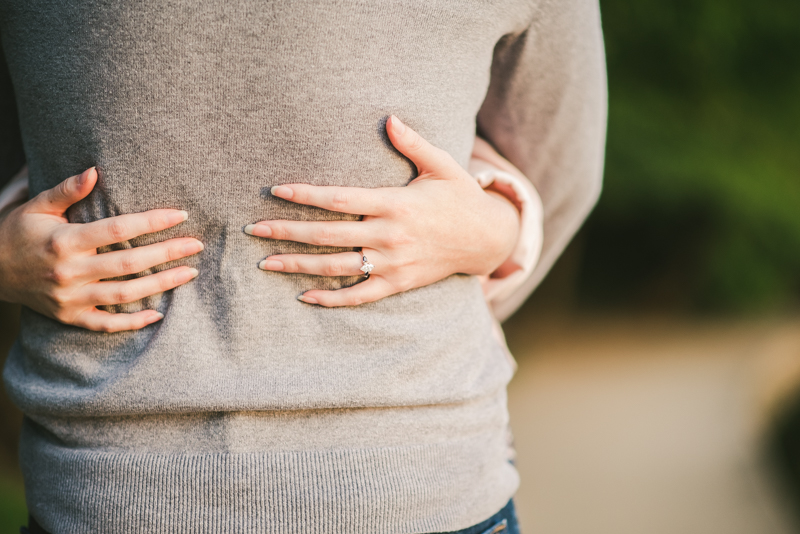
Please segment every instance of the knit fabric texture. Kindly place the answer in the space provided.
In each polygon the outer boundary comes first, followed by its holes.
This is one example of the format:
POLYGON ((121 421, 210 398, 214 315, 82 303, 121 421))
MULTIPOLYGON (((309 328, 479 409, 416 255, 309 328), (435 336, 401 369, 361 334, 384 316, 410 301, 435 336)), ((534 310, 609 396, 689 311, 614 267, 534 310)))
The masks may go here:
MULTIPOLYGON (((461 275, 361 306, 329 309, 297 302, 296 296, 312 288, 337 288, 359 283, 360 277, 331 278, 259 271, 257 262, 275 253, 330 253, 341 249, 254 238, 241 231, 246 224, 267 219, 337 220, 358 218, 291 203, 269 195, 269 186, 295 182, 366 187, 403 186, 415 176, 415 167, 390 146, 384 121, 392 113, 467 167, 476 130, 530 179, 543 200, 545 234, 541 259, 526 285, 498 315, 507 317, 538 283, 587 214, 599 194, 606 114, 604 57, 597 0, 401 1, 312 0, 307 2, 148 0, 137 2, 73 0, 0 0, 0 35, 9 76, 0 75, 0 97, 16 100, 19 121, 2 119, 2 139, 22 139, 32 196, 96 164, 100 180, 90 196, 69 209, 69 221, 79 223, 157 208, 186 209, 190 219, 177 227, 105 248, 100 252, 146 245, 177 236, 194 236, 206 244, 203 253, 143 272, 140 276, 181 264, 199 269, 199 278, 176 289, 109 311, 159 310, 165 319, 141 330, 108 334, 67 326, 23 308, 21 332, 4 369, 5 389, 25 414, 21 458, 30 513, 51 533, 233 532, 406 534, 457 530, 481 522, 502 508, 517 489, 518 475, 509 461, 505 388, 514 370, 492 328, 493 320, 476 277, 461 275)), ((11 143, 0 164, 2 186, 22 162, 11 143)))

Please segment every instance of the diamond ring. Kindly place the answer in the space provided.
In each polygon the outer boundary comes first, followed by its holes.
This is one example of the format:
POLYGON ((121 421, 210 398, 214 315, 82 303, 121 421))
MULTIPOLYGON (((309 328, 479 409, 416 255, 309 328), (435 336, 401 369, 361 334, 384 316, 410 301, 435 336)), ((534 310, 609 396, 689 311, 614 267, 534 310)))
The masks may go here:
POLYGON ((368 279, 372 270, 374 269, 374 265, 369 262, 366 256, 362 254, 362 265, 360 269, 364 274, 364 279, 368 279))

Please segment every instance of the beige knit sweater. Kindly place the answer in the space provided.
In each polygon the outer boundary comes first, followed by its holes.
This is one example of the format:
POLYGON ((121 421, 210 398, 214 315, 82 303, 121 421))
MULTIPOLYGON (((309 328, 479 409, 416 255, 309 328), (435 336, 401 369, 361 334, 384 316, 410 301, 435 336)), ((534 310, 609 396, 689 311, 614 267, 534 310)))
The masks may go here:
POLYGON ((206 244, 204 253, 183 261, 201 271, 195 282, 117 310, 158 309, 166 318, 140 331, 103 334, 66 326, 24 309, 21 332, 4 370, 5 388, 25 414, 21 457, 30 512, 50 532, 177 532, 420 533, 461 529, 491 516, 515 493, 519 478, 507 455, 505 386, 514 371, 493 331, 493 320, 477 278, 461 275, 359 307, 328 309, 298 303, 296 295, 315 286, 339 287, 359 281, 259 271, 255 263, 272 253, 333 251, 303 244, 252 239, 241 231, 245 224, 269 218, 328 219, 343 217, 268 196, 269 185, 288 182, 373 187, 405 185, 414 175, 413 166, 390 147, 382 126, 392 112, 466 167, 477 130, 536 187, 544 208, 542 257, 524 285, 494 311, 502 318, 514 310, 545 274, 593 205, 600 189, 606 110, 605 75, 598 6, 592 0, 375 2, 328 0, 301 2, 150 0, 135 3, 39 0, 0 0, 0 35, 10 76, 0 75, 0 109, 18 109, 19 126, 8 113, 0 116, 0 187, 22 164, 15 140, 21 139, 33 195, 94 164, 102 171, 95 191, 68 213, 73 223, 161 207, 187 209, 191 218, 179 227, 119 244, 128 248, 180 235, 193 235, 206 244))

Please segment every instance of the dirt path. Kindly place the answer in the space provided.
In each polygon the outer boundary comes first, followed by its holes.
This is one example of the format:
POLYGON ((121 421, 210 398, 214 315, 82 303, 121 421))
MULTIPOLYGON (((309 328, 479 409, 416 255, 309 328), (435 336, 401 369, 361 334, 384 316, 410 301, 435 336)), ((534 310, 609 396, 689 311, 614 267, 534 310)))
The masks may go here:
POLYGON ((800 380, 800 320, 768 323, 689 324, 637 319, 602 320, 596 318, 536 324, 524 329, 518 319, 510 325, 509 342, 521 366, 509 390, 509 404, 523 482, 516 500, 525 532, 539 534, 787 534, 793 531, 782 496, 776 491, 762 460, 761 437, 773 411, 800 380))

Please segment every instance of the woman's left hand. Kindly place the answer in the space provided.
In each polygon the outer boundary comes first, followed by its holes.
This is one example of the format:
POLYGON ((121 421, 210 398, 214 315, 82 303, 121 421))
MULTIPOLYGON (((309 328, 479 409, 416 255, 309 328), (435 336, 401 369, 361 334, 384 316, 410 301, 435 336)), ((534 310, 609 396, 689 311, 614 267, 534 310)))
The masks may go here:
MULTIPOLYGON (((387 122, 387 132, 393 145, 416 165, 419 175, 405 187, 369 188, 320 186, 290 184, 273 187, 272 194, 285 200, 343 213, 363 215, 362 221, 300 221, 278 220, 264 221, 245 227, 247 233, 259 237, 338 247, 359 247, 374 268, 368 279, 353 286, 337 290, 311 290, 298 297, 303 302, 325 306, 353 306, 433 283, 456 273, 488 275, 504 262, 514 249, 519 231, 519 213, 513 204, 500 194, 483 190, 474 178, 446 152, 433 146, 392 115, 387 122)), ((285 254, 270 256, 259 264, 263 270, 329 276, 361 275, 362 252, 344 252, 328 254, 285 254)))

